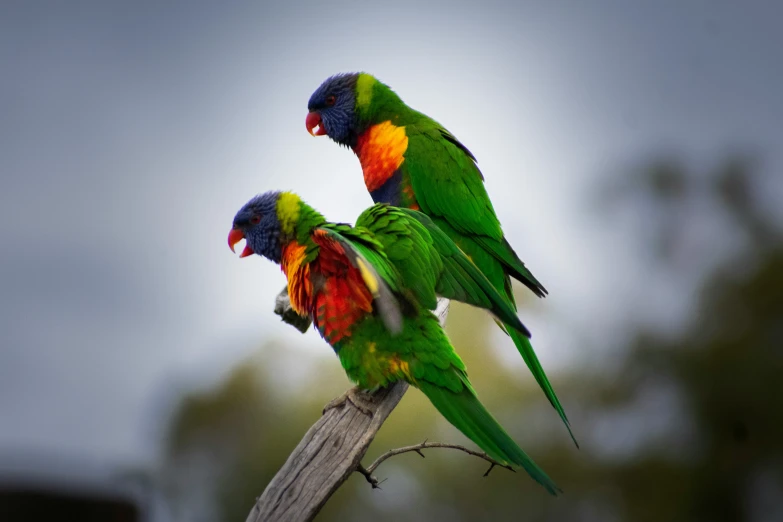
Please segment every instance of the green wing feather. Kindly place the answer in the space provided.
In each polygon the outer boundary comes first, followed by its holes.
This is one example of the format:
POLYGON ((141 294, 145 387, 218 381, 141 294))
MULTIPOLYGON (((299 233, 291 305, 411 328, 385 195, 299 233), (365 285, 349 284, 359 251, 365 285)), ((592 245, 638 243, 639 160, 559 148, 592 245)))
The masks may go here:
POLYGON ((487 278, 462 250, 455 244, 451 238, 426 215, 418 211, 407 209, 399 210, 421 225, 432 240, 434 249, 442 260, 444 268, 435 290, 438 295, 453 299, 486 309, 502 322, 514 329, 529 337, 530 333, 520 320, 513 306, 501 295, 487 278))
POLYGON ((420 212, 377 204, 362 213, 357 221, 357 226, 368 229, 383 246, 386 254, 402 275, 403 284, 414 292, 420 304, 430 309, 435 309, 437 295, 455 300, 488 310, 501 321, 529 337, 529 332, 521 322, 512 306, 500 294, 476 266, 430 218, 420 212))
POLYGON ((498 240, 484 236, 475 236, 471 238, 486 251, 493 255, 494 258, 501 263, 506 270, 507 274, 521 282, 539 297, 543 297, 547 295, 547 290, 533 275, 519 259, 505 238, 498 240))
POLYGON ((426 116, 422 116, 422 122, 405 126, 409 143, 401 169, 408 174, 417 200, 423 212, 433 218, 442 218, 460 235, 475 236, 476 240, 486 244, 485 248, 505 267, 507 272, 540 296, 546 295, 547 291, 525 266, 505 239, 483 181, 483 177, 468 149, 442 127, 426 116))
POLYGON ((400 275, 403 286, 409 290, 421 306, 433 311, 438 303, 435 289, 439 275, 443 270, 443 263, 440 257, 433 254, 430 242, 422 235, 420 230, 413 228, 409 219, 397 208, 377 203, 364 211, 357 220, 355 231, 367 230, 381 244, 388 259, 393 264, 400 275))

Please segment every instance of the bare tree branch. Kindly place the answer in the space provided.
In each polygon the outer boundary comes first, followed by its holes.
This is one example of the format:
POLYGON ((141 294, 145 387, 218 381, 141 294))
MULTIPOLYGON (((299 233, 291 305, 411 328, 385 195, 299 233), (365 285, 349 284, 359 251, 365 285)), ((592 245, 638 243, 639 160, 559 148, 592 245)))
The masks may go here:
POLYGON ((490 463, 489 469, 484 473, 484 477, 488 476, 495 466, 499 466, 514 472, 516 471, 510 466, 497 461, 486 454, 482 452, 475 451, 460 445, 444 443, 423 441, 425 442, 414 445, 393 449, 381 455, 369 466, 365 468, 361 463, 355 471, 362 474, 371 485, 373 489, 379 488, 381 482, 372 474, 379 465, 389 458, 401 454, 409 452, 417 452, 423 459, 425 457, 421 450, 425 449, 438 448, 454 449, 482 459, 490 463))
MULTIPOLYGON (((408 384, 401 381, 366 396, 367 405, 372 412, 371 416, 361 411, 350 401, 346 401, 340 406, 327 409, 319 420, 311 427, 258 499, 247 518, 247 522, 276 521, 311 521, 331 496, 358 467, 370 444, 390 413, 397 405, 408 388, 408 384)), ((291 310, 287 293, 277 296, 275 312, 302 332, 306 331, 310 323, 309 319, 300 316, 291 310)), ((439 300, 436 312, 443 326, 448 312, 448 300, 439 300)))

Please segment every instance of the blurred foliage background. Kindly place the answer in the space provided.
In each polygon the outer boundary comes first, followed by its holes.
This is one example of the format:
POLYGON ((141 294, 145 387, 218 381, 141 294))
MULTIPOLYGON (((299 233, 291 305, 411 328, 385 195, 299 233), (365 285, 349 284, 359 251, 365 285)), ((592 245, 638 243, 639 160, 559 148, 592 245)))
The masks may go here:
MULTIPOLYGON (((482 399, 520 444, 565 490, 564 496, 553 499, 524 474, 497 469, 484 479, 485 462, 450 450, 427 450, 425 460, 414 454, 393 457, 375 472, 387 481, 375 491, 356 473, 326 506, 317 520, 360 520, 691 521, 783 521, 783 247, 779 223, 755 201, 762 185, 753 160, 740 156, 723 160, 708 172, 695 173, 673 158, 652 161, 597 188, 595 220, 610 228, 626 208, 648 209, 630 248, 641 249, 660 270, 676 274, 694 266, 704 266, 693 305, 676 331, 662 333, 634 315, 634 303, 629 303, 627 344, 608 357, 557 375, 554 383, 583 447, 577 450, 527 373, 509 369, 497 352, 514 350, 512 343, 494 337, 490 317, 464 306, 452 305, 447 330, 465 361, 482 399), (713 250, 694 251, 685 234, 692 209, 706 207, 735 246, 716 259, 713 250)), ((175 411, 168 429, 165 482, 177 520, 242 520, 260 493, 328 400, 348 386, 337 361, 309 369, 292 388, 275 386, 280 367, 297 363, 281 344, 271 341, 213 388, 186 396, 175 411)), ((386 450, 426 439, 471 444, 437 415, 420 393, 411 389, 384 426, 365 459, 365 463, 386 450)), ((538 305, 520 288, 522 318, 538 305)), ((589 361, 591 346, 581 347, 589 361)))

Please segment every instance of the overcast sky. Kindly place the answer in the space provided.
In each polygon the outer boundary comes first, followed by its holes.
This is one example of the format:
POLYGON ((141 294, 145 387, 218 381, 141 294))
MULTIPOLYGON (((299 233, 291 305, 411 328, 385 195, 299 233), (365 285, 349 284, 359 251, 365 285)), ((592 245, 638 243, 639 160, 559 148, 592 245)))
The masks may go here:
MULTIPOLYGON (((688 301, 673 294, 672 285, 650 288, 629 227, 609 227, 591 214, 590 200, 598 184, 625 166, 662 152, 677 152, 695 165, 710 165, 738 147, 760 154, 766 172, 780 172, 783 165, 783 68, 781 64, 783 7, 775 1, 737 2, 703 1, 628 2, 610 1, 513 2, 389 2, 376 4, 349 2, 202 3, 198 2, 2 2, 0 14, 0 455, 20 450, 82 456, 109 462, 145 462, 156 454, 149 426, 158 399, 184 378, 216 378, 270 337, 286 338, 306 352, 305 360, 331 357, 316 333, 301 337, 271 314, 273 298, 285 282, 277 266, 259 258, 238 260, 225 245, 234 212, 254 194, 272 189, 292 189, 333 220, 352 221, 369 203, 355 155, 325 139, 312 139, 304 127, 307 99, 324 78, 338 72, 366 70, 389 84, 412 106, 442 122, 477 156, 508 239, 552 294, 525 317, 545 366, 555 371, 578 353, 569 332, 593 329, 593 342, 617 328, 630 301, 666 322, 688 301)), ((769 203, 782 199, 781 183, 770 185, 769 203)), ((718 245, 708 232, 696 244, 718 245)))

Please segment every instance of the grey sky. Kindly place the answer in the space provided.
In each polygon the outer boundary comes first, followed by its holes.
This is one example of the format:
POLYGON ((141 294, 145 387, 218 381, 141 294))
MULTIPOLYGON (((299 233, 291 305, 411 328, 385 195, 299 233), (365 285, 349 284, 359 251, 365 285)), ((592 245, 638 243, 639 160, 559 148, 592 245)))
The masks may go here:
MULTIPOLYGON (((510 242, 552 293, 527 318, 545 365, 555 369, 576 355, 569 327, 592 325, 596 342, 618 325, 626 307, 644 291, 651 315, 668 321, 687 300, 664 283, 651 289, 639 275, 646 265, 633 254, 629 226, 609 227, 590 216, 587 201, 598 183, 627 163, 661 151, 676 151, 698 166, 717 160, 732 147, 747 147, 760 154, 769 173, 783 168, 783 69, 780 65, 782 7, 774 1, 741 2, 695 1, 635 3, 615 1, 519 2, 514 5, 393 2, 371 7, 350 2, 226 3, 203 6, 195 3, 5 2, 0 7, 0 238, 0 453, 21 449, 85 455, 113 462, 148 460, 156 451, 146 431, 157 400, 185 374, 214 379, 270 335, 289 339, 317 363, 331 355, 314 332, 302 338, 271 315, 272 298, 285 282, 277 267, 258 258, 239 260, 226 249, 225 238, 235 211, 254 194, 271 189, 293 189, 333 220, 351 221, 371 202, 362 185, 357 158, 325 139, 314 140, 304 129, 307 98, 323 79, 336 72, 367 70, 391 85, 411 105, 440 120, 476 154, 510 242)), ((770 185, 769 202, 783 198, 779 183, 770 185)), ((705 234, 703 248, 719 248, 719 240, 705 234)))

